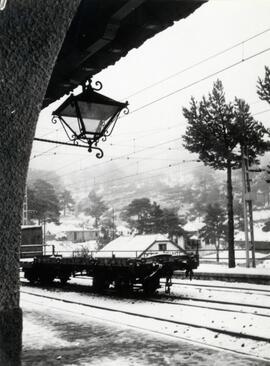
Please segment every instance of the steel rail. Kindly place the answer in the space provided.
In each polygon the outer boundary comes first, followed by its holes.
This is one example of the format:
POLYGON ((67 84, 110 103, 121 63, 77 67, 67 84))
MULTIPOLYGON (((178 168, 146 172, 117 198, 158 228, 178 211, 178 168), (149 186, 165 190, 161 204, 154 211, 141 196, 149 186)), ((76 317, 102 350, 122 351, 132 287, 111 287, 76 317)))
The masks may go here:
MULTIPOLYGON (((232 292, 231 289, 234 292, 240 293, 243 292, 247 294, 253 294, 250 291, 261 293, 266 296, 270 296, 270 290, 258 289, 254 288, 236 287, 230 286, 216 285, 198 284, 192 283, 188 283, 172 282, 172 285, 181 286, 193 287, 204 288, 209 288, 210 290, 215 289, 218 291, 227 292, 232 292), (229 290, 231 291, 227 291, 228 290, 229 290)), ((166 282, 162 282, 160 283, 164 283, 166 282)))
POLYGON ((189 323, 184 321, 179 321, 153 316, 118 309, 110 308, 105 306, 93 305, 75 301, 55 297, 46 295, 38 294, 26 291, 21 291, 22 293, 34 296, 51 300, 54 300, 69 304, 78 305, 85 307, 92 308, 100 310, 109 311, 142 318, 149 319, 157 320, 158 321, 172 323, 172 324, 188 326, 200 329, 204 329, 233 337, 239 337, 256 341, 260 341, 270 343, 270 338, 260 336, 245 334, 241 332, 236 332, 209 326, 204 326, 196 324, 189 323))

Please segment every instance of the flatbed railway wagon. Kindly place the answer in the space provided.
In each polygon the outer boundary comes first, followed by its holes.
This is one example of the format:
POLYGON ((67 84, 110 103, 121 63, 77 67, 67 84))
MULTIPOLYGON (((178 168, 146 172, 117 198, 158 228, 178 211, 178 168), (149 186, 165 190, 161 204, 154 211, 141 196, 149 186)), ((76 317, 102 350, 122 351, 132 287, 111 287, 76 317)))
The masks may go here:
POLYGON ((113 287, 119 292, 125 293, 137 289, 141 289, 147 294, 153 294, 160 286, 160 279, 165 277, 165 291, 170 292, 171 280, 174 271, 178 270, 185 271, 187 276, 192 276, 192 271, 198 267, 199 261, 197 254, 188 254, 184 252, 177 254, 158 253, 139 258, 129 257, 118 257, 116 252, 109 254, 99 256, 99 252, 92 252, 91 255, 83 256, 62 257, 61 255, 47 255, 37 256, 31 261, 21 263, 22 270, 26 279, 33 283, 37 283, 49 285, 56 279, 60 280, 63 285, 72 277, 79 275, 84 275, 92 277, 92 286, 94 291, 101 292, 113 287))

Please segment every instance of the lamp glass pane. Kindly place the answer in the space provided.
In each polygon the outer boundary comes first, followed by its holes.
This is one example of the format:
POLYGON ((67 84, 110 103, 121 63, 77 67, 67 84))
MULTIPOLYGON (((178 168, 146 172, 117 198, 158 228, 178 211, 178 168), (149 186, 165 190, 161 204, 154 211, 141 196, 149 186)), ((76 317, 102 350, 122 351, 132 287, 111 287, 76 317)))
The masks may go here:
POLYGON ((85 125, 86 133, 97 133, 101 132, 104 125, 118 110, 120 107, 112 105, 107 105, 95 103, 89 103, 81 101, 78 101, 79 108, 80 110, 81 116, 85 125))
POLYGON ((66 123, 70 128, 73 131, 78 135, 81 133, 79 125, 76 111, 74 102, 73 104, 66 105, 66 107, 62 109, 61 114, 62 117, 66 123))
POLYGON ((79 135, 81 131, 80 130, 78 122, 78 118, 76 117, 70 117, 64 116, 64 118, 63 118, 66 123, 70 128, 73 131, 78 135, 79 135))

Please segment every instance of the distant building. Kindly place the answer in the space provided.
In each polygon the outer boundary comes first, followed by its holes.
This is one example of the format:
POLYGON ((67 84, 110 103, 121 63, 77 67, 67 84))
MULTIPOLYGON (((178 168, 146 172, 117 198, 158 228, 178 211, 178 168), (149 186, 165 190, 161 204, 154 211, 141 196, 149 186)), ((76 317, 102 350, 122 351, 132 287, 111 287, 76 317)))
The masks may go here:
POLYGON ((158 234, 152 234, 148 235, 122 236, 112 241, 103 247, 96 256, 103 257, 112 257, 112 256, 125 258, 123 257, 139 258, 152 255, 159 254, 178 254, 183 252, 183 249, 164 235, 158 234))
POLYGON ((95 229, 84 229, 86 230, 76 228, 76 229, 69 230, 65 231, 65 236, 66 234, 67 241, 70 241, 74 243, 80 243, 92 240, 97 240, 99 236, 99 230, 95 229))
POLYGON ((32 258, 38 255, 42 255, 43 253, 43 244, 42 246, 43 240, 42 228, 41 226, 33 225, 24 225, 22 226, 21 227, 21 258, 32 258))
POLYGON ((193 250, 199 248, 205 248, 206 244, 202 238, 200 238, 199 232, 205 224, 202 222, 200 218, 196 218, 195 220, 189 222, 183 227, 186 233, 185 248, 187 250, 191 249, 193 250))

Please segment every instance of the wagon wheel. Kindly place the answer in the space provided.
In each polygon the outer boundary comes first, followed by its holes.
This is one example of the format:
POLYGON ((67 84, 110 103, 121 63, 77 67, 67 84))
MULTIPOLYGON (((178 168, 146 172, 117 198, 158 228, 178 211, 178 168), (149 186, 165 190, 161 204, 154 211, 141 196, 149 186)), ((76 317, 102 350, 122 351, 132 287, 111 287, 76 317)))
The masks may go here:
POLYGON ((53 282, 55 277, 54 276, 54 275, 47 273, 41 273, 39 276, 39 280, 40 284, 45 285, 51 285, 53 282))
POLYGON ((36 273, 31 270, 27 270, 26 272, 25 270, 24 277, 31 283, 29 284, 34 284, 38 281, 38 277, 36 273))
POLYGON ((103 291, 109 288, 109 283, 104 277, 99 275, 95 275, 94 277, 93 275, 93 282, 92 286, 94 291, 99 292, 103 291))
POLYGON ((70 278, 70 276, 68 275, 66 276, 61 276, 60 279, 61 285, 65 285, 70 278))
POLYGON ((115 284, 114 286, 116 291, 120 294, 128 294, 132 289, 132 285, 131 281, 123 279, 117 279, 116 281, 115 279, 115 284))
POLYGON ((159 284, 159 278, 154 278, 146 280, 143 284, 143 291, 145 295, 150 296, 155 294, 156 290, 160 287, 159 284))

